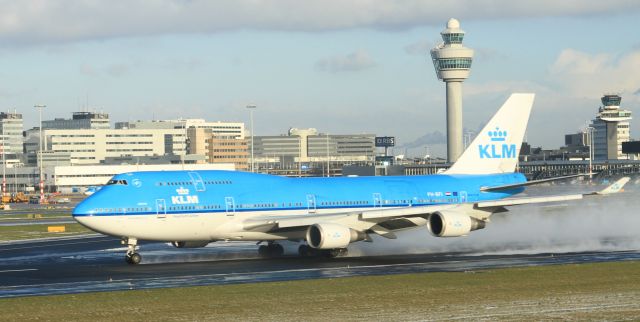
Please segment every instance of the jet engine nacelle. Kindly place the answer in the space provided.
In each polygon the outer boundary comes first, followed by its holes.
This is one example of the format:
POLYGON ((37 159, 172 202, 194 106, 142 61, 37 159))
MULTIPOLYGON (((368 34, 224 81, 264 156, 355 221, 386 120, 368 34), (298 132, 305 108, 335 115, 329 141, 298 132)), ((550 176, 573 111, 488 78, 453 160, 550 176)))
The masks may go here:
POLYGON ((345 248, 352 242, 363 240, 367 237, 365 234, 341 225, 332 223, 319 223, 310 226, 307 230, 306 239, 310 247, 318 249, 328 249, 345 248))
POLYGON ((437 237, 457 237, 466 235, 471 231, 484 228, 486 223, 483 221, 469 216, 469 215, 462 213, 447 211, 442 211, 440 212, 436 212, 430 215, 428 219, 427 226, 430 232, 437 237))
POLYGON ((175 247, 178 248, 199 248, 207 246, 210 242, 211 241, 174 241, 170 243, 175 247))

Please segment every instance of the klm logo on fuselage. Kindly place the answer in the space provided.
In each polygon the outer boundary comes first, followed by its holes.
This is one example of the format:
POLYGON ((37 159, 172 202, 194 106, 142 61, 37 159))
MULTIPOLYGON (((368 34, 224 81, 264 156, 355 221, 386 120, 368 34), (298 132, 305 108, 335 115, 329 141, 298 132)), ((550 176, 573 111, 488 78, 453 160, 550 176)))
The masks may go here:
POLYGON ((179 196, 171 196, 171 200, 172 204, 198 204, 199 200, 197 195, 189 195, 189 189, 188 189, 181 187, 175 190, 177 191, 178 195, 179 196))
POLYGON ((491 144, 482 144, 478 145, 480 159, 499 159, 516 158, 516 144, 508 144, 504 143, 508 135, 507 131, 503 131, 496 127, 496 129, 487 133, 491 140, 491 144))

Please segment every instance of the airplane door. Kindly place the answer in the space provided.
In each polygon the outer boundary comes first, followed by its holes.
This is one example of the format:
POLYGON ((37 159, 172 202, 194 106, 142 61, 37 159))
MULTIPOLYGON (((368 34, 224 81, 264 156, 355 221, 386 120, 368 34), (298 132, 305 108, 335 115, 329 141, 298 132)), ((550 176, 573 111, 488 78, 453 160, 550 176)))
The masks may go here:
POLYGON ((195 172, 188 172, 188 174, 190 177, 195 188, 197 192, 205 191, 205 189, 206 189, 203 181, 199 173, 195 172))
POLYGON ((459 203, 465 203, 467 202, 467 198, 468 196, 466 191, 460 191, 459 194, 459 203))
POLYGON ((166 204, 164 199, 156 199, 156 210, 157 218, 165 218, 166 216, 166 204))
POLYGON ((233 197, 225 197, 225 204, 226 212, 227 216, 234 216, 235 212, 235 202, 233 197))
POLYGON ((380 193, 373 193, 373 203, 374 207, 381 207, 382 205, 382 198, 380 193))
POLYGON ((308 212, 311 213, 315 213, 316 211, 316 200, 315 195, 310 195, 307 195, 307 202, 308 212))

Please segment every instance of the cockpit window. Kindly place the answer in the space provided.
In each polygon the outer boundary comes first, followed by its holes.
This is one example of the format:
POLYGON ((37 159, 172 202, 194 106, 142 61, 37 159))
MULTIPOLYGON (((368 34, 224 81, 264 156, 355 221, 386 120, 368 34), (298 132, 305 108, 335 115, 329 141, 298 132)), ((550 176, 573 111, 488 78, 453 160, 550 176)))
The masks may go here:
POLYGON ((128 185, 127 180, 120 180, 112 179, 106 184, 109 185, 128 185))

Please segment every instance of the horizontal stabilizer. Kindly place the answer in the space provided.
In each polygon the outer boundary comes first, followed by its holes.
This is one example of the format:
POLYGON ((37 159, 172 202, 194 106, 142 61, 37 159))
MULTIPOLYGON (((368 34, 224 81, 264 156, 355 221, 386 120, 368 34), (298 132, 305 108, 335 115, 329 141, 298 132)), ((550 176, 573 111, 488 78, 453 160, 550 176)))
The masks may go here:
POLYGON ((512 206, 516 205, 540 203, 566 201, 583 199, 583 197, 602 195, 607 195, 620 192, 625 184, 631 179, 628 177, 623 177, 601 191, 581 194, 564 195, 554 196, 537 197, 519 198, 510 198, 498 200, 480 202, 476 203, 476 207, 480 208, 512 206))
POLYGON ((479 208, 491 207, 504 206, 510 206, 528 204, 554 202, 574 200, 578 200, 583 198, 583 194, 575 194, 573 195, 567 195, 555 196, 541 197, 519 198, 513 198, 491 201, 478 202, 476 205, 479 208))
POLYGON ((516 188, 544 183, 549 182, 578 177, 587 176, 594 173, 587 173, 585 174, 581 174, 565 176, 551 178, 536 180, 529 181, 521 183, 512 184, 496 186, 486 187, 482 187, 480 190, 484 192, 497 191, 507 190, 516 188))

